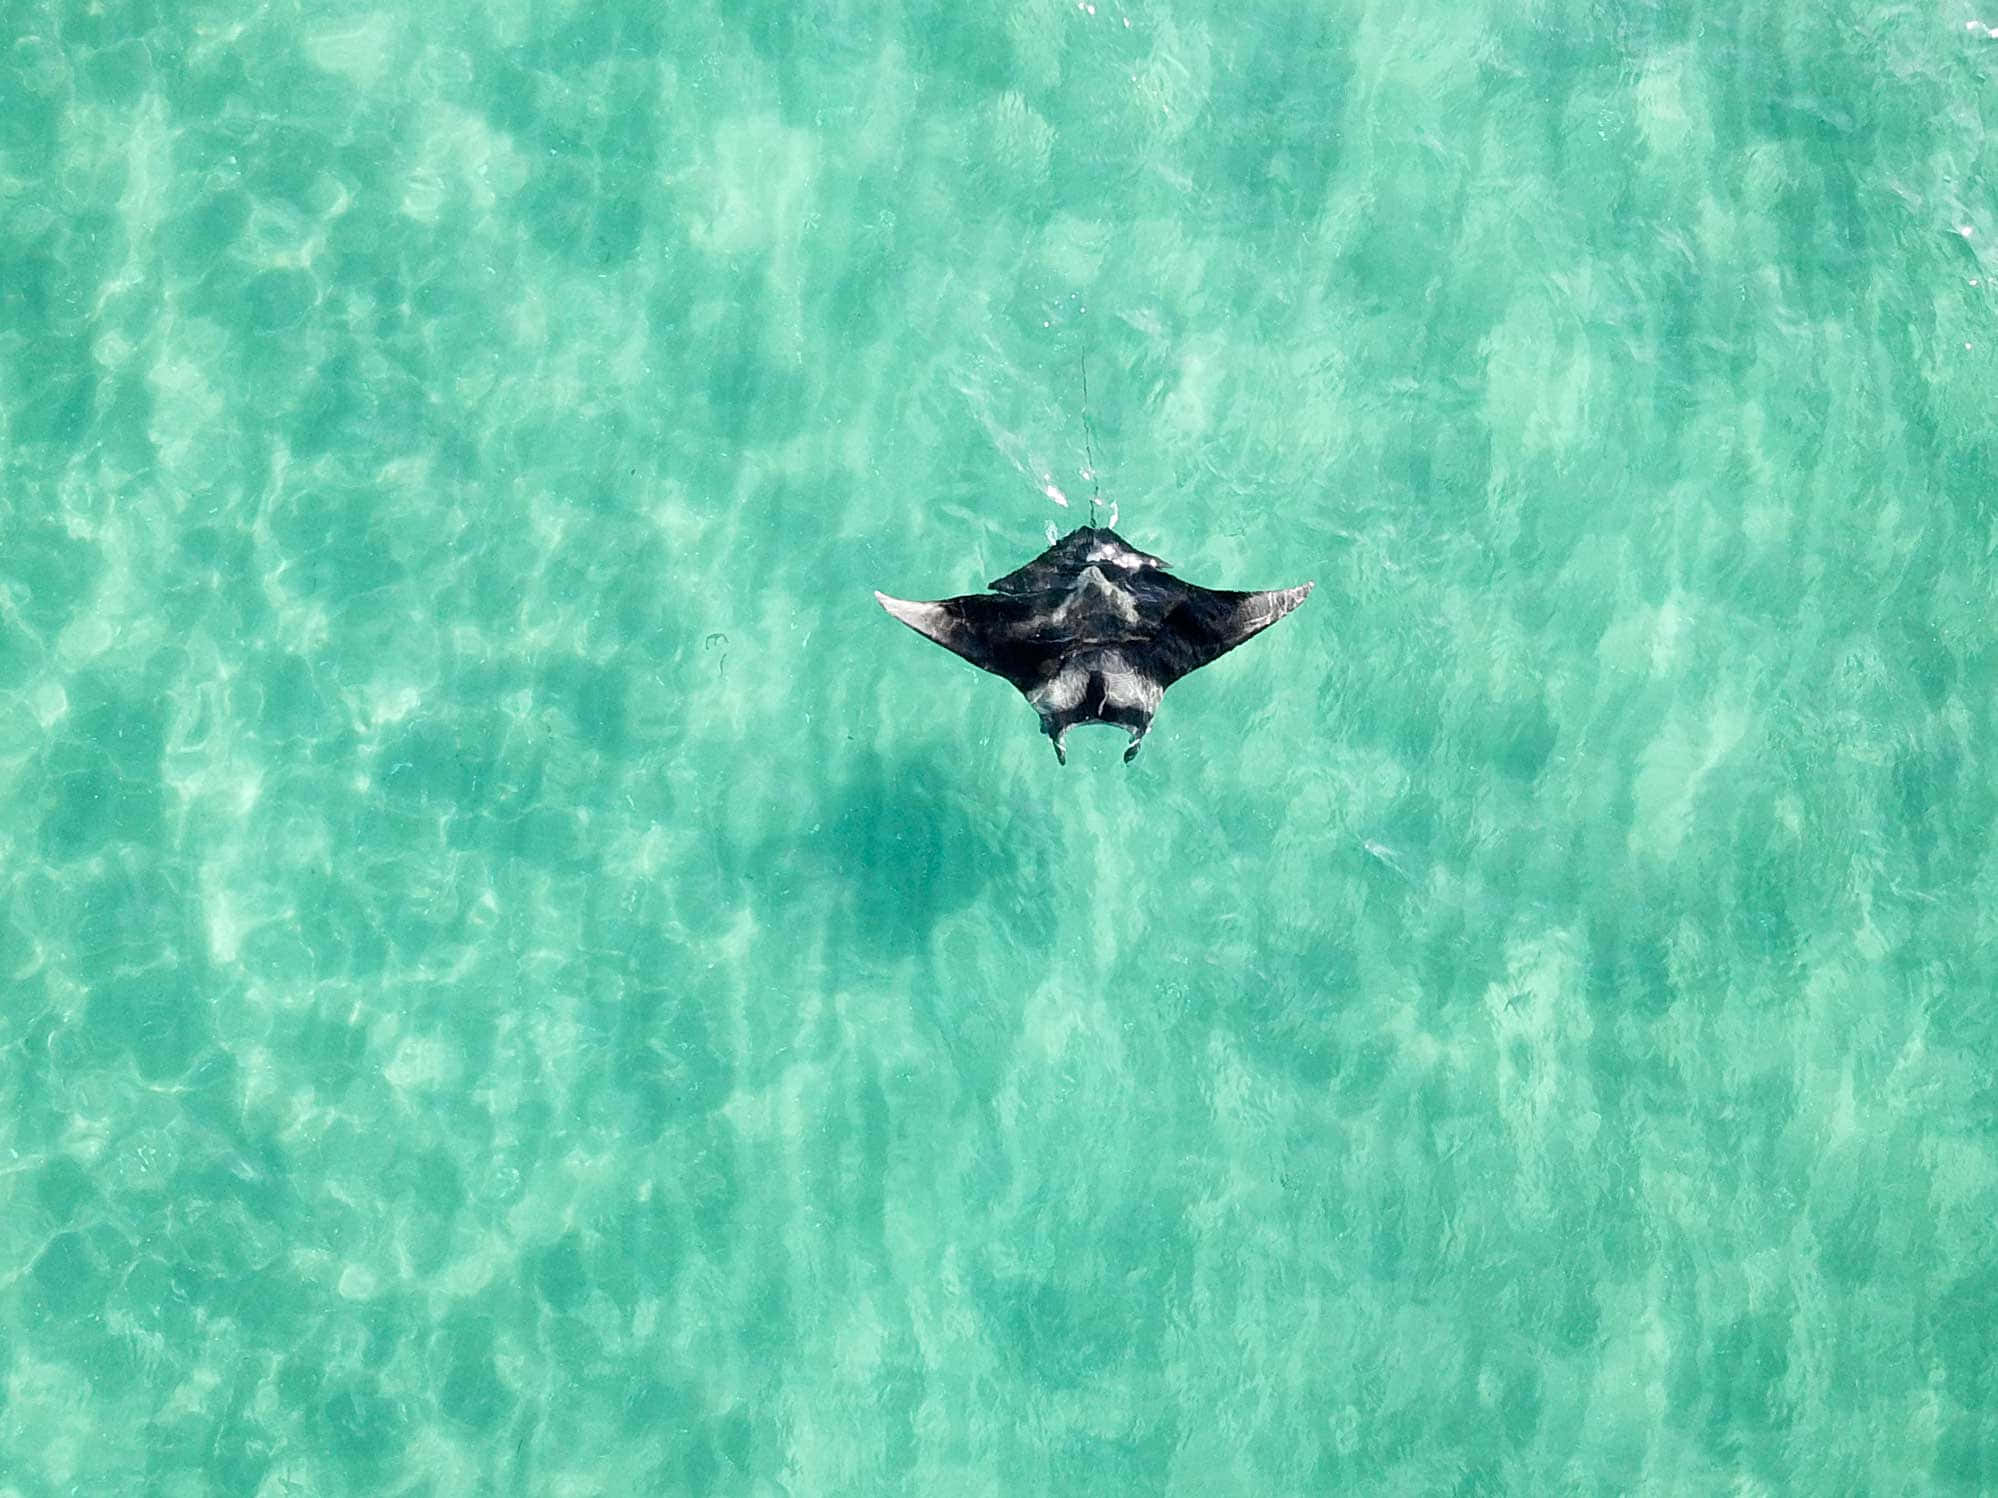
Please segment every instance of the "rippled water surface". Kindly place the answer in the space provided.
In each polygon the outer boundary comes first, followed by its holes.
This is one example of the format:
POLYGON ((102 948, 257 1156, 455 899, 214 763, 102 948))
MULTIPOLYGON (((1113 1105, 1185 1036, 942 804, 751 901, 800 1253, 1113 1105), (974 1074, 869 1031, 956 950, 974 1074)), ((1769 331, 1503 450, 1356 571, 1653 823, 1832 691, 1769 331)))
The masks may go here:
POLYGON ((1994 155, 1998 18, 1946 5, 1428 0, 1308 4, 365 4, 21 0, 0 49, 0 1495, 450 1495, 1975 1493, 1998 1486, 1998 948, 1994 155), (1096 469, 1123 536, 1209 586, 1319 585, 1282 626, 1175 688, 1132 767, 1105 731, 1078 732, 1064 771, 1016 693, 900 629, 870 598, 971 592, 1085 517, 1084 361, 1096 469))

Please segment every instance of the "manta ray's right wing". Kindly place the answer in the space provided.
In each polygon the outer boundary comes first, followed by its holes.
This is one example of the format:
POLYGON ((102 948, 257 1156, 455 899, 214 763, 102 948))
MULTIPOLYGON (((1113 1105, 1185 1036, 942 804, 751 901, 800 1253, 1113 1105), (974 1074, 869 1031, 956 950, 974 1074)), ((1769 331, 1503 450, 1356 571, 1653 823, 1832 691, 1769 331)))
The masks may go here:
POLYGON ((1165 614, 1155 637, 1132 652, 1154 678, 1161 689, 1222 656, 1286 616, 1303 602, 1315 585, 1309 582, 1292 588, 1255 592, 1212 590, 1181 582, 1184 592, 1165 614))

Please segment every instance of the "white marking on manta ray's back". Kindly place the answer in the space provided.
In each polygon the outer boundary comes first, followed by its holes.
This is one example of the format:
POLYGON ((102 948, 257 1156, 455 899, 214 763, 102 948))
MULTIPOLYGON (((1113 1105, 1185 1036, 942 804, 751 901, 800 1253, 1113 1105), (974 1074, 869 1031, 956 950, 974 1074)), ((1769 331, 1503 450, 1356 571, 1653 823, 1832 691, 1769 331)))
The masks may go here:
POLYGON ((1122 623, 1135 624, 1139 618, 1136 603, 1126 591, 1111 584, 1099 567, 1092 565, 1085 568, 1078 578, 1076 587, 1057 609, 1053 617, 1055 624, 1065 625, 1070 622, 1077 611, 1100 601, 1109 603, 1122 623))
MULTIPOLYGON (((1165 567, 1161 559, 1135 549, 1116 539, 1098 539, 1093 542, 1084 561, 1091 563, 1108 562, 1126 571, 1135 570, 1146 566, 1165 567)), ((1113 503, 1111 521, 1115 523, 1115 507, 1113 503)))
POLYGON ((1026 694, 1030 704, 1043 715, 1057 714, 1071 709, 1082 700, 1087 688, 1090 671, 1079 665, 1070 662, 1053 678, 1026 694))
POLYGON ((1107 562, 1127 570, 1134 564, 1129 559, 1130 554, 1126 548, 1121 548, 1110 542, 1099 541, 1091 546, 1086 559, 1089 564, 1101 564, 1107 562))
POLYGON ((1106 700, 1119 707, 1140 709, 1154 714, 1160 706, 1164 690, 1154 677, 1126 667, 1106 678, 1106 700))
POLYGON ((1070 659, 1054 677, 1025 695, 1032 706, 1044 714, 1059 714, 1077 706, 1086 696, 1092 675, 1101 675, 1104 707, 1155 713, 1164 693, 1154 680, 1135 669, 1121 650, 1091 652, 1080 659, 1070 659))

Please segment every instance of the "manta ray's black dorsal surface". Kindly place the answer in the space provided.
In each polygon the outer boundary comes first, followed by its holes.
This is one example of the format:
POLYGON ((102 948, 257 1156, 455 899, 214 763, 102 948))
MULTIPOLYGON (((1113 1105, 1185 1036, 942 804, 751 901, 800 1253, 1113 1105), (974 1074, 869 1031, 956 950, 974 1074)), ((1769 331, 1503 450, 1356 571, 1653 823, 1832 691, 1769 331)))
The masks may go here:
POLYGON ((1288 614, 1304 600, 1314 584, 1261 592, 1211 590, 1179 580, 1159 558, 1138 551, 1107 527, 1084 526, 1066 535, 1028 564, 990 583, 991 592, 920 603, 875 593, 884 609, 921 634, 1014 685, 1038 712, 1060 762, 1066 763, 1065 736, 1077 724, 1099 723, 1124 728, 1131 737, 1123 759, 1134 758, 1167 687, 1195 669, 1207 665, 1288 614))

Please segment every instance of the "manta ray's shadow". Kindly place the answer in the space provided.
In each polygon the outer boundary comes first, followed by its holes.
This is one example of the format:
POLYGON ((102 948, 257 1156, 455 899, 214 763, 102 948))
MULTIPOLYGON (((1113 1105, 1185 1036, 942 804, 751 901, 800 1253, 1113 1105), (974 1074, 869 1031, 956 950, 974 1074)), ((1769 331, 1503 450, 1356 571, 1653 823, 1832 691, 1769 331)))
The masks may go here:
POLYGON ((832 912, 833 960, 850 971, 926 956, 938 928, 952 916, 983 903, 1005 924, 1015 924, 1038 906, 1026 895, 1037 877, 1032 845, 1007 836, 1007 828, 977 819, 959 778, 938 754, 922 751, 885 754, 870 747, 849 759, 846 774, 821 786, 810 830, 785 839, 786 848, 767 847, 761 857, 816 869, 840 885, 832 912), (1021 899, 1009 898, 1008 890, 1021 890, 1021 899))

